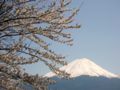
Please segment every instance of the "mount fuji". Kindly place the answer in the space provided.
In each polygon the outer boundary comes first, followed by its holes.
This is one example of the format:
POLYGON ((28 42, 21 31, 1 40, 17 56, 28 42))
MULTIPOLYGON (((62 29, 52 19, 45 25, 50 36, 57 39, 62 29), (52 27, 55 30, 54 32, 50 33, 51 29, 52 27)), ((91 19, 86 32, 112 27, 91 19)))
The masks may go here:
MULTIPOLYGON (((100 77, 98 76, 103 76, 109 78, 120 78, 120 76, 114 74, 104 69, 93 62, 88 59, 84 58, 82 59, 78 59, 70 63, 66 66, 64 66, 59 69, 64 70, 72 75, 69 76, 72 77, 76 77, 84 75, 95 76, 100 77)), ((51 72, 44 75, 46 77, 50 77, 57 76, 53 73, 51 72)))
POLYGON ((49 89, 50 87, 50 90, 120 90, 120 76, 114 74, 104 69, 93 62, 87 59, 83 58, 84 59, 78 59, 70 63, 66 66, 64 66, 59 69, 64 70, 67 72, 71 74, 71 76, 69 76, 74 78, 74 80, 68 80, 62 79, 58 77, 53 73, 51 72, 44 75, 44 77, 47 77, 51 79, 49 80, 53 80, 57 81, 57 83, 53 85, 48 86, 49 89))

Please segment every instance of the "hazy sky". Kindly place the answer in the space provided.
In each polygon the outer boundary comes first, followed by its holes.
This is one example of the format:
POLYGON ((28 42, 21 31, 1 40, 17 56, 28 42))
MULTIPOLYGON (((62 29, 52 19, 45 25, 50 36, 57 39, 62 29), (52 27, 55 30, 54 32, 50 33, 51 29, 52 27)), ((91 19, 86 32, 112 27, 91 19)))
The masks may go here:
MULTIPOLYGON (((78 59, 85 58, 89 59, 97 64, 103 68, 109 71, 118 75, 120 75, 120 0, 73 0, 73 2, 69 6, 70 8, 75 7, 79 7, 83 1, 84 3, 82 6, 80 11, 76 17, 75 15, 75 22, 82 24, 82 27, 78 29, 71 29, 67 31, 70 32, 71 32, 74 39, 73 43, 75 44, 73 46, 69 46, 59 43, 53 43, 51 47, 53 49, 59 54, 68 55, 68 56, 65 60, 69 62, 71 62, 74 60, 78 59)), ((39 63, 26 66, 25 67, 28 72, 32 74, 40 73, 39 74, 39 75, 43 75, 49 72, 50 72, 49 68, 46 66, 41 62, 39 62, 39 63)), ((67 1, 69 0, 65 0, 67 1)))

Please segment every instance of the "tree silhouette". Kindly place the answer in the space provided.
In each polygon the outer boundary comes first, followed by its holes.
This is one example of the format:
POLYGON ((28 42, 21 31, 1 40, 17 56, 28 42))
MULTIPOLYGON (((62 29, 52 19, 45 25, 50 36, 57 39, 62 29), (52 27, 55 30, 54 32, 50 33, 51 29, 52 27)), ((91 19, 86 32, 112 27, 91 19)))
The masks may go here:
POLYGON ((66 56, 61 55, 57 54, 52 50, 49 48, 50 44, 49 42, 45 41, 46 40, 41 37, 45 37, 56 42, 58 42, 66 44, 71 46, 72 44, 73 39, 71 37, 71 33, 66 33, 62 31, 67 30, 70 28, 79 28, 82 26, 78 24, 74 25, 70 25, 74 20, 73 18, 78 12, 80 10, 75 8, 69 9, 65 7, 71 3, 71 1, 65 3, 64 0, 52 1, 49 2, 45 0, 0 0, 0 62, 2 62, 0 65, 0 87, 4 89, 13 90, 21 90, 25 89, 26 85, 34 88, 38 90, 46 90, 48 85, 56 83, 54 82, 56 81, 51 81, 45 77, 41 77, 37 74, 35 75, 31 75, 24 71, 24 69, 20 66, 35 63, 41 61, 47 66, 56 74, 60 77, 68 79, 70 74, 64 71, 60 70, 57 66, 59 64, 64 65, 68 65, 66 64, 68 63, 63 60, 66 56), (34 48, 32 47, 33 43, 38 47, 40 47, 40 49, 34 48), (67 11, 68 12, 72 12, 72 14, 68 16, 66 16, 67 11))

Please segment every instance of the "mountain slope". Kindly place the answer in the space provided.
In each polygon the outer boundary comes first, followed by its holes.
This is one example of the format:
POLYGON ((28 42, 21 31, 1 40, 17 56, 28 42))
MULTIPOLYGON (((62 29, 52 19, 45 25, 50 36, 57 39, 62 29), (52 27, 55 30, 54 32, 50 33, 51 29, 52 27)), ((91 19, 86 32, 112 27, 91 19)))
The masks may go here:
POLYGON ((86 75, 81 75, 83 76, 75 77, 74 80, 68 80, 57 78, 59 77, 53 77, 49 79, 57 81, 57 83, 49 86, 47 87, 51 90, 120 90, 120 78, 109 78, 101 76, 97 77, 95 76, 91 76, 93 77, 86 75))
MULTIPOLYGON (((109 78, 119 78, 119 76, 112 73, 102 68, 93 62, 87 59, 83 58, 84 59, 78 59, 70 63, 66 66, 60 68, 61 70, 65 70, 67 72, 71 74, 71 77, 77 77, 82 75, 97 76, 97 77, 102 76, 109 78)), ((43 76, 47 77, 51 77, 55 76, 55 74, 51 72, 43 76)))

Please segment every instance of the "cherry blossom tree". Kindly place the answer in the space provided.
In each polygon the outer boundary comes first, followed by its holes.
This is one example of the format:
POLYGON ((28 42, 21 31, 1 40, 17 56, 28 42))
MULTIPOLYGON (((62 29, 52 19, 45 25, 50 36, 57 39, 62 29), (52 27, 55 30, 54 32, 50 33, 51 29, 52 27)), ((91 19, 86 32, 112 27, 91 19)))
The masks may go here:
POLYGON ((63 0, 55 0, 57 1, 49 0, 0 0, 0 86, 2 89, 13 90, 21 90, 25 89, 26 85, 34 88, 37 90, 47 90, 47 86, 55 83, 55 81, 51 81, 48 79, 37 74, 35 75, 31 75, 25 71, 22 67, 22 65, 32 64, 33 63, 42 62, 47 66, 49 67, 51 71, 58 75, 60 77, 67 79, 69 79, 70 74, 64 71, 60 70, 57 66, 59 64, 64 65, 68 65, 66 64, 68 63, 63 60, 67 57, 60 54, 60 55, 56 53, 49 47, 51 44, 41 37, 45 37, 50 40, 57 42, 64 43, 64 44, 72 46, 74 44, 70 43, 74 40, 71 37, 71 33, 66 33, 62 31, 67 30, 71 28, 79 28, 82 26, 81 25, 77 23, 76 25, 69 25, 74 21, 73 17, 78 13, 79 9, 75 8, 66 8, 71 2, 72 1, 66 2, 63 0), (32 47, 33 43, 37 46, 35 47, 40 47, 41 49, 34 48, 32 47), (72 12, 71 15, 67 16, 66 13, 68 12, 72 12))

